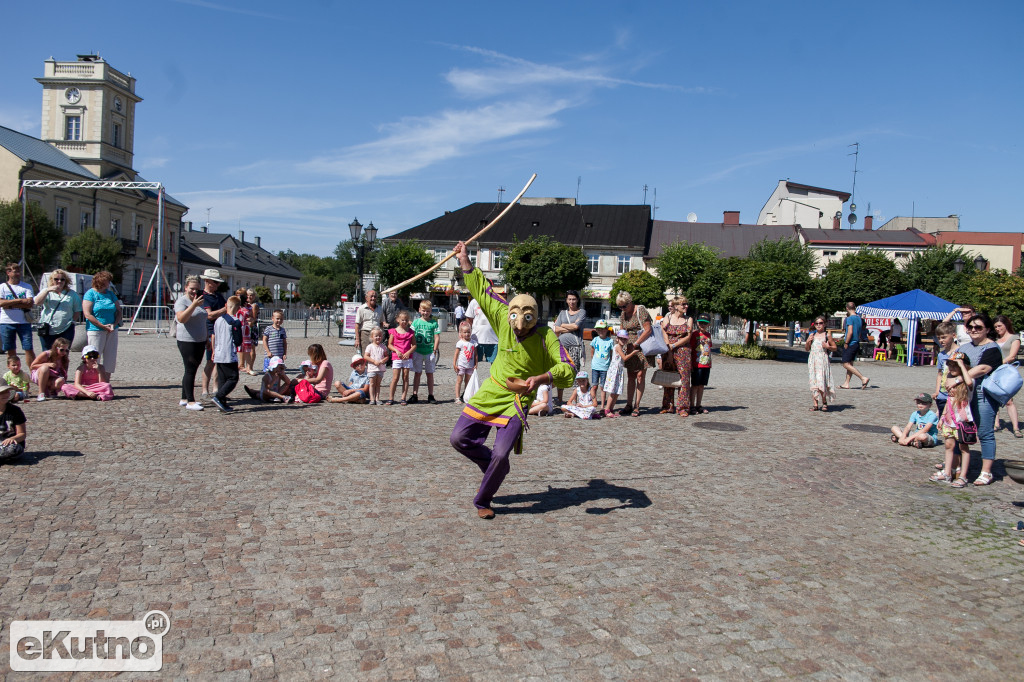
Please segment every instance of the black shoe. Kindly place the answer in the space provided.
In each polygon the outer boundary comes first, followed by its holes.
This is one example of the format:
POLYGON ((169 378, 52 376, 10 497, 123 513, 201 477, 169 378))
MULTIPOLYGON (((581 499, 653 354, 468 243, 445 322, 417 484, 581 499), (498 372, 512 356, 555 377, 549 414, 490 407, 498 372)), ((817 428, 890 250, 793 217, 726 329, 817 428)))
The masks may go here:
POLYGON ((221 399, 216 396, 212 396, 211 401, 221 412, 228 413, 234 410, 229 406, 221 399))
POLYGON ((430 403, 436 403, 435 397, 432 395, 428 395, 427 402, 430 403))
POLYGON ((414 394, 407 400, 408 404, 415 404, 419 402, 418 397, 418 395, 414 394))

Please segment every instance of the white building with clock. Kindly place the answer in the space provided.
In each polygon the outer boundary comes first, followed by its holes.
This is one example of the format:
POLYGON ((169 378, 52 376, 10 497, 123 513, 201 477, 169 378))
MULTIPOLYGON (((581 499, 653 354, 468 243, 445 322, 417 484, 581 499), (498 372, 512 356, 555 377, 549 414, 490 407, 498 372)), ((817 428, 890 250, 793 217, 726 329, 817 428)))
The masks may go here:
MULTIPOLYGON (((40 139, 0 126, 0 200, 18 200, 21 180, 88 180, 143 181, 133 167, 133 158, 136 105, 143 100, 136 93, 136 79, 116 70, 99 55, 79 55, 76 61, 64 62, 51 59, 44 62, 44 76, 36 79, 43 88, 40 139)), ((165 225, 163 243, 157 241, 158 200, 155 192, 145 190, 28 188, 27 200, 40 205, 69 238, 88 228, 121 239, 125 258, 120 291, 128 303, 134 303, 139 281, 143 290, 157 263, 157 249, 163 249, 163 266, 169 282, 178 282, 180 229, 187 207, 165 192, 165 225)))

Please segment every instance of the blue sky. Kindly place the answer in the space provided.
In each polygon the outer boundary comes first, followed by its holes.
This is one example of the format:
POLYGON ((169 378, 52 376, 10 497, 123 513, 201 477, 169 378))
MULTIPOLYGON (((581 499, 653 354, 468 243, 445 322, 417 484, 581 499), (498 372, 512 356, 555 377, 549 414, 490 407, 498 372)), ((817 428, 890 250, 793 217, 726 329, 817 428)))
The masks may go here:
POLYGON ((53 0, 44 6, 11 2, 5 9, 5 59, 0 64, 0 124, 38 136, 43 62, 93 52, 137 78, 135 168, 192 208, 186 219, 205 224, 208 207, 212 230, 262 235, 264 247, 327 254, 347 235, 351 219, 375 223, 383 237, 476 201, 495 202, 501 185, 510 199, 536 171, 530 196, 577 196, 581 203, 639 204, 657 194, 657 219, 681 220, 692 211, 703 221, 719 221, 723 210, 740 210, 742 222, 752 222, 780 178, 850 192, 853 166, 850 143, 861 143, 855 199, 861 216, 870 208, 880 222, 897 215, 962 216, 961 230, 1022 231, 1024 223, 1012 205, 1024 184, 1022 146, 1024 2, 672 2, 364 3, 306 0, 286 4, 261 0, 109 0, 84 8, 81 3, 53 0))

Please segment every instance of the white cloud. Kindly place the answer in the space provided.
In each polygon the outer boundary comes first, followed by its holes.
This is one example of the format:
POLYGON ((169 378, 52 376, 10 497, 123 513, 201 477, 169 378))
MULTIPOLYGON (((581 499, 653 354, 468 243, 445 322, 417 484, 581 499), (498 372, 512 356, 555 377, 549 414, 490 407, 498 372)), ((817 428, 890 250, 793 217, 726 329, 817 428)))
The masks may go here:
POLYGON ((450 110, 433 117, 410 117, 382 127, 386 135, 380 140, 343 149, 335 155, 319 157, 298 166, 303 171, 368 181, 378 177, 408 174, 445 160, 474 153, 484 144, 556 127, 560 123, 552 116, 572 105, 565 99, 542 103, 532 101, 502 102, 468 110, 450 110))
POLYGON ((31 113, 26 110, 14 109, 12 110, 0 109, 0 125, 34 137, 38 138, 40 134, 41 128, 40 120, 38 112, 31 113))

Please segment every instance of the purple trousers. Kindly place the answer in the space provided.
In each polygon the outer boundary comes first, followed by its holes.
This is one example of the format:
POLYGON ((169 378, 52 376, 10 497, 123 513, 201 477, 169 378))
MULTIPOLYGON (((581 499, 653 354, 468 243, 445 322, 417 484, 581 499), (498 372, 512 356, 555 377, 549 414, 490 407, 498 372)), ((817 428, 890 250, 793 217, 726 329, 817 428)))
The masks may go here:
POLYGON ((450 438, 451 445, 459 452, 477 464, 483 473, 483 479, 474 500, 475 507, 479 509, 489 508, 493 498, 510 469, 509 456, 522 430, 522 423, 518 416, 512 417, 506 426, 500 427, 493 427, 479 422, 462 413, 456 424, 450 438), (498 428, 493 449, 487 447, 485 443, 491 428, 498 428))

